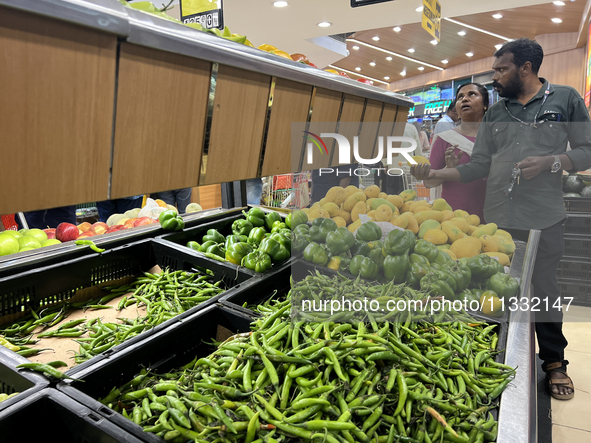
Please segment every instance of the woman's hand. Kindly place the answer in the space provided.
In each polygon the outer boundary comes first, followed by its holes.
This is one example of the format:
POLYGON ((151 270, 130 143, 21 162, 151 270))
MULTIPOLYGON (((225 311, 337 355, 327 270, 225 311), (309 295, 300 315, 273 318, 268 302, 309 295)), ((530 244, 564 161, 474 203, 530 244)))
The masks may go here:
POLYGON ((456 156, 455 151, 455 147, 456 149, 457 145, 453 145, 449 147, 448 147, 445 152, 445 159, 446 167, 449 168, 454 168, 458 166, 461 158, 464 153, 465 152, 461 151, 456 156))
POLYGON ((429 163, 422 163, 424 164, 420 164, 412 165, 410 167, 410 172, 413 177, 418 180, 428 180, 431 172, 430 165, 429 163))

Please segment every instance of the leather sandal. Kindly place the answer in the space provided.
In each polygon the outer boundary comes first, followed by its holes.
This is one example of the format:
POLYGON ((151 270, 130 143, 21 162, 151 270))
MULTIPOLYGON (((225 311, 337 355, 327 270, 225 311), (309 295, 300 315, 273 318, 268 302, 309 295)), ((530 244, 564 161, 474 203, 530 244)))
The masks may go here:
POLYGON ((563 366, 562 362, 555 362, 547 365, 546 370, 547 374, 546 376, 548 383, 548 388, 551 396, 558 400, 569 400, 574 397, 575 389, 572 381, 565 370, 561 370, 563 366), (573 392, 569 394, 564 394, 554 393, 551 389, 553 385, 560 386, 564 386, 568 388, 572 389, 573 392), (549 372, 560 372, 566 375, 566 378, 560 379, 551 379, 548 375, 549 372))

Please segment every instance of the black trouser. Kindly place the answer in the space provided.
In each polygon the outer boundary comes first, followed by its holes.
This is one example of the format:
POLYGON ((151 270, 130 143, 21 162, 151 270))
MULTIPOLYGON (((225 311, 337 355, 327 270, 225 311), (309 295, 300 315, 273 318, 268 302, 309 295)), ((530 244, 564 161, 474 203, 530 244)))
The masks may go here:
MULTIPOLYGON (((542 367, 545 372, 547 364, 561 361, 565 367, 568 363, 564 358, 564 350, 568 343, 562 332, 562 325, 563 315, 562 311, 552 307, 560 295, 556 274, 564 249, 563 230, 564 220, 550 227, 542 229, 532 277, 532 295, 541 301, 539 305, 540 312, 535 312, 535 324, 540 359, 544 362, 542 367), (549 312, 542 311, 546 306, 544 300, 547 296, 549 312)), ((529 231, 509 229, 503 229, 510 232, 514 239, 528 242, 529 231)))

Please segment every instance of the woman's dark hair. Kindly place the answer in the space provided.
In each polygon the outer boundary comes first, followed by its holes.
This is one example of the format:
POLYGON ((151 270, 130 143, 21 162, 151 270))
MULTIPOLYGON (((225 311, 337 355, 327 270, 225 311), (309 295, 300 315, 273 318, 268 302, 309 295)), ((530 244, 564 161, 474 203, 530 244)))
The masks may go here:
POLYGON ((483 85, 478 83, 472 82, 468 83, 466 83, 459 86, 456 91, 456 101, 460 90, 461 89, 466 86, 471 85, 472 85, 476 86, 482 97, 485 110, 485 111, 488 109, 489 105, 489 94, 487 88, 483 85))
POLYGON ((534 40, 526 38, 522 38, 505 43, 499 50, 494 53, 494 57, 500 57, 507 53, 513 53, 513 62, 518 68, 524 65, 528 61, 531 63, 533 72, 537 75, 538 72, 543 60, 544 54, 542 47, 534 40))

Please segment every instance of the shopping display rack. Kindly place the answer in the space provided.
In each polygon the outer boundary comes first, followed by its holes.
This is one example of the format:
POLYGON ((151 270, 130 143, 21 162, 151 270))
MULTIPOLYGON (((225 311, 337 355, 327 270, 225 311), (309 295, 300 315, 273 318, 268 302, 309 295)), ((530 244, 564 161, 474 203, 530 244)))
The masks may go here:
POLYGON ((309 188, 308 183, 311 179, 311 173, 306 171, 305 172, 279 175, 268 178, 268 187, 263 197, 267 206, 279 208, 296 209, 307 206, 309 199, 309 188))
POLYGON ((415 190, 417 194, 417 198, 422 199, 427 198, 425 199, 430 199, 430 190, 423 185, 422 180, 418 180, 413 177, 410 173, 405 170, 403 177, 404 185, 405 190, 411 189, 415 190))

